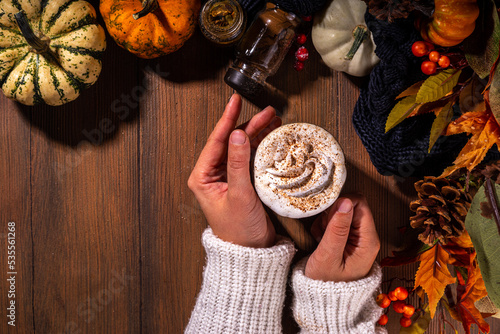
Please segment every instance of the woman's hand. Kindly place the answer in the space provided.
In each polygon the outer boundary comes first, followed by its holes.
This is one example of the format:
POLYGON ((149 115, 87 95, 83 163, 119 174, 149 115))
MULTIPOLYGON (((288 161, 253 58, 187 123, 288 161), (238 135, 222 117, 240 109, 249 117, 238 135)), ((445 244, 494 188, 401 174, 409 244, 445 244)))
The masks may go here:
POLYGON ((380 243, 371 212, 365 198, 361 195, 349 195, 337 200, 333 206, 316 220, 311 228, 311 232, 316 239, 321 240, 317 248, 308 259, 305 270, 305 275, 310 278, 325 281, 353 281, 365 277, 369 272, 374 262, 380 248, 380 243))
POLYGON ((281 125, 281 121, 272 107, 268 107, 253 117, 250 121, 235 129, 241 109, 242 101, 240 95, 233 95, 226 107, 224 113, 209 138, 188 180, 188 185, 196 197, 215 235, 223 240, 247 247, 268 247, 275 244, 275 230, 260 201, 251 183, 250 168, 251 149, 257 147, 260 141, 270 132, 281 125))

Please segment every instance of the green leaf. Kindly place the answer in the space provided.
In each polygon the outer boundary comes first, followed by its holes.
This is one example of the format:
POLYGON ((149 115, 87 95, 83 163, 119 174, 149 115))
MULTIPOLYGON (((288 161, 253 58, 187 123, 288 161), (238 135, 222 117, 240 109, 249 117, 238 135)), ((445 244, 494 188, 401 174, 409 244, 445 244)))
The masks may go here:
POLYGON ((418 104, 414 102, 416 99, 416 95, 412 95, 407 97, 406 97, 397 103, 390 113, 387 120, 386 125, 385 132, 387 132, 395 126, 404 120, 414 109, 418 104))
MULTIPOLYGON (((465 221, 466 229, 469 233, 475 249, 477 253, 477 258, 482 276, 485 284, 488 295, 496 306, 500 308, 500 236, 498 228, 491 211, 491 207, 485 192, 485 184, 483 184, 478 191, 473 200, 465 221)), ((493 190, 497 199, 500 193, 500 185, 495 184, 493 190)))
POLYGON ((453 114, 453 102, 451 101, 440 110, 435 119, 432 125, 430 135, 428 153, 430 153, 432 148, 438 139, 451 121, 453 114))
POLYGON ((425 103, 435 101, 443 97, 450 92, 456 85, 461 72, 450 68, 433 75, 426 79, 419 91, 416 98, 416 103, 425 103))
POLYGON ((490 70, 498 55, 499 51, 498 47, 500 40, 500 21, 497 14, 497 10, 493 1, 491 0, 485 0, 481 2, 482 6, 480 15, 476 21, 476 27, 473 33, 463 42, 466 58, 470 66, 481 78, 485 78, 490 74, 490 70))
POLYGON ((399 334, 424 334, 428 328, 430 324, 431 320, 430 312, 429 311, 429 307, 426 307, 425 312, 426 313, 421 314, 419 318, 415 321, 414 321, 410 327, 401 327, 399 334))
POLYGON ((489 88, 489 94, 488 92, 489 99, 489 103, 491 110, 497 121, 500 125, 500 66, 497 66, 497 67, 494 74, 491 75, 493 75, 493 79, 489 88))

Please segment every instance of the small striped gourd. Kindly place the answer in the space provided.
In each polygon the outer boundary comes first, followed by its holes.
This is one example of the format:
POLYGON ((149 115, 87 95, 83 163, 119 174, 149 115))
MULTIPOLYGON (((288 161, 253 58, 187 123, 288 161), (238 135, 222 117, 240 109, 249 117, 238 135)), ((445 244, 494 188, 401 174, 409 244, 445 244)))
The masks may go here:
POLYGON ((150 59, 171 53, 182 47, 195 31, 201 5, 200 0, 100 0, 100 11, 109 33, 118 45, 139 57, 150 59))
POLYGON ((81 0, 0 0, 0 81, 1 89, 7 97, 28 105, 45 103, 49 105, 60 105, 75 100, 83 89, 95 83, 101 71, 101 58, 106 48, 105 33, 102 27, 96 23, 96 12, 88 2, 81 0))

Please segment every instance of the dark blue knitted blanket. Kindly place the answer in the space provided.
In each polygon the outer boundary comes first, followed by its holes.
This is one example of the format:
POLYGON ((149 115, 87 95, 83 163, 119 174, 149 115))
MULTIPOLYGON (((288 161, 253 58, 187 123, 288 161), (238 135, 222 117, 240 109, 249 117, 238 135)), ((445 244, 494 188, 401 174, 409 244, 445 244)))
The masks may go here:
POLYGON ((421 60, 412 54, 411 45, 421 37, 414 27, 412 18, 396 20, 392 25, 384 21, 377 20, 367 12, 365 18, 367 24, 372 33, 376 46, 375 52, 381 60, 371 73, 367 87, 362 88, 352 118, 355 129, 363 144, 366 148, 375 167, 382 175, 397 175, 402 177, 432 175, 439 175, 445 168, 451 164, 467 141, 467 135, 441 136, 430 153, 427 153, 431 126, 434 119, 434 114, 428 114, 408 118, 385 134, 385 123, 390 112, 396 103, 395 98, 403 91, 416 82, 425 79, 420 69, 421 60))

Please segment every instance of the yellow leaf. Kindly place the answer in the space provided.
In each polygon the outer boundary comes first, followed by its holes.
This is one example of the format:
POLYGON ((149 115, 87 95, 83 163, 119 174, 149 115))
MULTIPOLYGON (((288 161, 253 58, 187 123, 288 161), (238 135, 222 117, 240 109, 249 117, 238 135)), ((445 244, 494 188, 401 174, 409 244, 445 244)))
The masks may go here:
POLYGON ((399 334, 424 334, 428 328, 430 324, 431 319, 429 311, 429 307, 426 307, 425 309, 415 321, 414 321, 410 327, 401 327, 399 334))
POLYGON ((428 152, 430 152, 437 140, 443 133, 446 128, 450 122, 452 118, 453 112, 453 104, 454 103, 450 102, 439 110, 436 109, 437 115, 432 125, 430 135, 428 152))
POLYGON ((428 297, 429 303, 429 307, 431 318, 433 318, 435 314, 437 305, 444 293, 445 287, 450 284, 455 283, 456 279, 452 277, 448 269, 448 264, 450 260, 450 254, 443 249, 438 242, 434 247, 419 255, 420 265, 415 278, 415 286, 421 286, 425 291, 428 297))
POLYGON ((399 100, 398 99, 412 95, 416 95, 424 82, 425 81, 421 81, 416 83, 415 84, 408 88, 396 97, 396 100, 399 100))
POLYGON ((425 81, 417 94, 416 99, 416 103, 425 103, 435 101, 447 95, 456 85, 458 81, 461 71, 459 70, 457 71, 453 69, 447 69, 429 77, 425 81))
POLYGON ((404 120, 413 110, 417 105, 415 102, 416 97, 414 94, 413 96, 409 96, 398 102, 395 106, 391 111, 388 117, 386 124, 385 132, 387 132, 395 126, 404 120))
POLYGON ((484 85, 479 81, 477 76, 474 76, 471 80, 469 84, 464 87, 459 96, 459 104, 461 112, 464 113, 474 111, 481 111, 485 110, 485 102, 483 98, 482 92, 484 89, 484 85))

